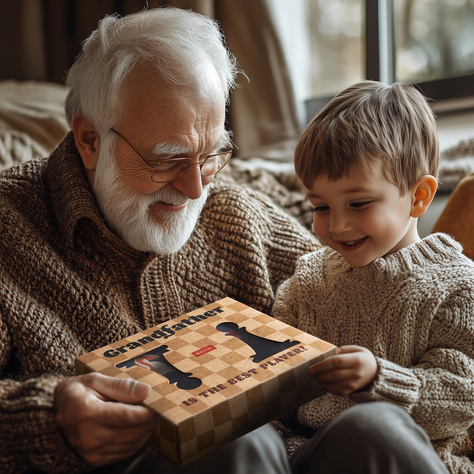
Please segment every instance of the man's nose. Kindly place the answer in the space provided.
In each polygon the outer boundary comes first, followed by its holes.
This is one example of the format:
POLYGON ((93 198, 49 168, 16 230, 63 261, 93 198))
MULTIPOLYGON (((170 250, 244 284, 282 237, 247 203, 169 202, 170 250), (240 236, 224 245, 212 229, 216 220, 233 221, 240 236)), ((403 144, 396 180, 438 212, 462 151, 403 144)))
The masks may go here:
POLYGON ((172 181, 172 185, 179 190, 191 200, 197 199, 201 196, 203 189, 203 185, 201 173, 201 168, 199 164, 194 165, 190 166, 186 173, 174 181, 172 181))

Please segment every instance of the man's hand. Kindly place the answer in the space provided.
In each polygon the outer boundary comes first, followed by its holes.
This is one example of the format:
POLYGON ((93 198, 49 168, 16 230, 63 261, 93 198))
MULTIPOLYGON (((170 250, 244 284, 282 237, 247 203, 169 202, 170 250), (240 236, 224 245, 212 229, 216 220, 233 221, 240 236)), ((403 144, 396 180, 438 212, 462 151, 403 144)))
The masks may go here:
POLYGON ((148 397, 151 389, 149 385, 126 378, 116 379, 97 373, 92 373, 67 379, 57 385, 55 392, 55 419, 70 445, 86 462, 95 467, 113 463, 126 459, 142 448, 156 429, 160 417, 143 406, 137 405, 148 397))
POLYGON ((324 360, 312 366, 308 370, 308 374, 314 376, 323 388, 336 395, 347 395, 353 392, 364 388, 371 384, 375 378, 377 373, 378 367, 375 357, 371 351, 363 347, 352 345, 342 346, 338 348, 337 355, 324 360))

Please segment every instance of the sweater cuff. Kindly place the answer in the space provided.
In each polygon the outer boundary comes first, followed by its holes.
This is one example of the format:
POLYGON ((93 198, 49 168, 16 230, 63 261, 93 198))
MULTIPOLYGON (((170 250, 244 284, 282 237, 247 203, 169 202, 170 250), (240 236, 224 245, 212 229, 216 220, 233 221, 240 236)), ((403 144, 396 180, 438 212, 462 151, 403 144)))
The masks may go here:
POLYGON ((408 412, 412 412, 410 411, 419 398, 419 392, 421 384, 418 378, 414 375, 412 370, 405 368, 381 358, 376 358, 378 365, 378 372, 375 380, 367 389, 356 392, 350 395, 350 399, 356 402, 386 401, 398 405, 408 412))
POLYGON ((65 378, 60 376, 49 376, 30 380, 23 383, 21 388, 18 392, 19 397, 6 413, 2 415, 1 443, 2 441, 2 461, 13 470, 33 467, 46 472, 69 473, 83 472, 92 469, 69 446, 65 440, 59 427, 54 420, 54 393, 57 383, 65 378))

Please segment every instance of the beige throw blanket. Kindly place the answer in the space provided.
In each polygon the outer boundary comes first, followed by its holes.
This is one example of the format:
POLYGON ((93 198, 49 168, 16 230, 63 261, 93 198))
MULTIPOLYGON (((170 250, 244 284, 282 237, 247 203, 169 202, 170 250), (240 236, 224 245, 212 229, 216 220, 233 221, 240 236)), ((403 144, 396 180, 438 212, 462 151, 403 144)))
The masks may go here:
POLYGON ((69 129, 64 112, 64 101, 68 90, 64 86, 48 83, 5 81, 0 83, 0 169, 36 158, 48 156, 50 152, 62 139, 69 129))

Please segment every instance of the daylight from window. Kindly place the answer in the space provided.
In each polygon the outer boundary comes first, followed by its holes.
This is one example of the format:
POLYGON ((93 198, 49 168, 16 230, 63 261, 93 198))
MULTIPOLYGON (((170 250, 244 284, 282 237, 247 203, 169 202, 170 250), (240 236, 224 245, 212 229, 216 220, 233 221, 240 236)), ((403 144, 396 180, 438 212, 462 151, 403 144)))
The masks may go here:
POLYGON ((300 103, 309 98, 332 95, 351 84, 365 78, 365 43, 364 22, 365 0, 268 0, 268 4, 274 19, 277 31, 281 39, 295 91, 296 98, 300 103))
POLYGON ((474 73, 474 0, 395 0, 396 79, 412 82, 422 82, 459 76, 465 74, 474 73))
MULTIPOLYGON (((374 58, 366 58, 367 50, 378 51, 366 44, 366 0, 267 0, 286 59, 294 90, 295 99, 301 110, 308 99, 330 97, 349 85, 366 77, 366 59, 372 62, 374 58)), ((371 21, 378 21, 379 37, 371 38, 370 42, 379 41, 380 55, 379 76, 381 81, 401 81, 423 83, 460 77, 474 73, 474 0, 378 0, 378 15, 370 15, 371 21), (393 28, 386 28, 393 23, 393 28)), ((437 99, 439 92, 429 91, 430 97, 437 99)), ((446 92, 447 83, 443 83, 443 96, 450 96, 446 92)), ((374 2, 370 2, 370 7, 374 9, 374 2)))

